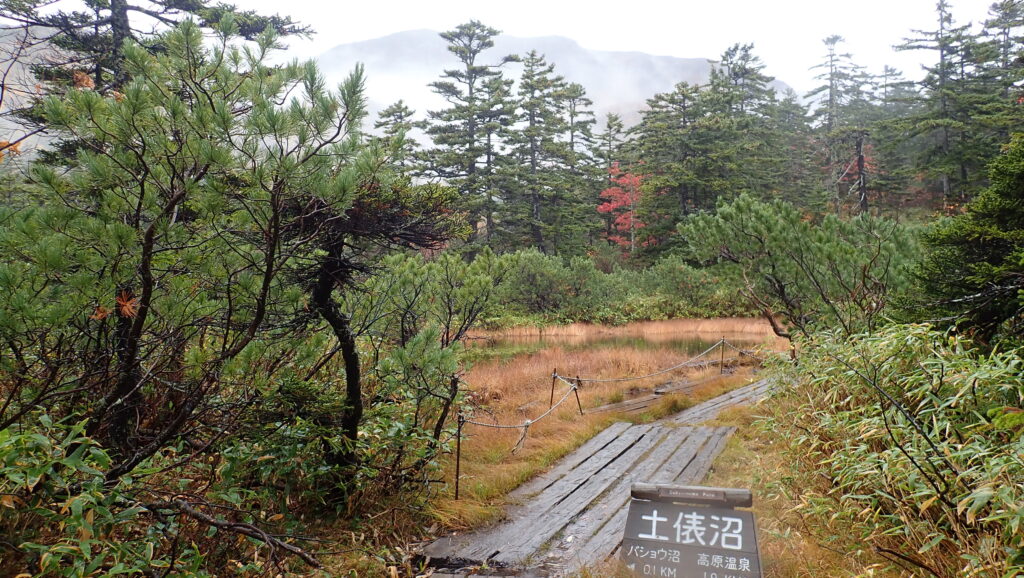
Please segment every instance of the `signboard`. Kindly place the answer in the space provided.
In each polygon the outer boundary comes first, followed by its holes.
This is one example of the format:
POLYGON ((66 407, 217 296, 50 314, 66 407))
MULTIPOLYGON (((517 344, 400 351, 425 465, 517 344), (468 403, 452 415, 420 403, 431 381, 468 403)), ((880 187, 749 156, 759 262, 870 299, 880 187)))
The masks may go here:
MULTIPOLYGON (((756 537, 756 528, 752 513, 728 508, 681 504, 676 500, 697 501, 701 499, 689 493, 702 490, 695 487, 678 490, 681 498, 667 497, 675 492, 662 489, 660 499, 633 499, 630 503, 621 551, 622 558, 628 568, 637 576, 681 578, 761 578, 761 574, 756 537)), ((716 501, 713 488, 704 499, 712 502, 716 501)))

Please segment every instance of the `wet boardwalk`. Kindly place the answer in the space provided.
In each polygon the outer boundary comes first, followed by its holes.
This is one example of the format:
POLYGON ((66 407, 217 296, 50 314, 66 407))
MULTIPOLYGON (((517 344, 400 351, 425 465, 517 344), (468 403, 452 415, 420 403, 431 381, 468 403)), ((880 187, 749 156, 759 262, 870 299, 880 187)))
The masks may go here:
POLYGON ((622 422, 613 424, 556 464, 552 469, 520 487, 509 496, 519 505, 509 506, 504 521, 471 533, 440 538, 424 548, 423 554, 430 557, 436 570, 435 577, 477 575, 563 576, 584 566, 598 563, 616 553, 623 531, 631 485, 636 482, 690 484, 700 484, 735 428, 700 426, 728 407, 751 403, 766 396, 773 384, 767 379, 735 390, 652 424, 634 425, 622 422))

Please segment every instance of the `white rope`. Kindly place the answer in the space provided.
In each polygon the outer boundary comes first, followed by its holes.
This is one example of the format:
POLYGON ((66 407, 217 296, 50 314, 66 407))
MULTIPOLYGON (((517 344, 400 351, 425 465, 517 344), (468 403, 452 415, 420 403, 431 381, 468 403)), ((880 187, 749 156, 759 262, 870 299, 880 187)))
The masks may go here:
POLYGON ((531 425, 543 419, 549 415, 563 403, 568 399, 568 398, 577 388, 576 384, 566 382, 570 386, 561 399, 538 417, 528 420, 521 424, 504 425, 502 424, 492 424, 474 421, 466 418, 463 423, 469 423, 480 426, 495 429, 524 429, 524 432, 531 425))
POLYGON ((754 354, 749 350, 745 350, 738 348, 729 342, 725 341, 725 345, 736 351, 742 355, 745 355, 763 362, 765 359, 754 354))

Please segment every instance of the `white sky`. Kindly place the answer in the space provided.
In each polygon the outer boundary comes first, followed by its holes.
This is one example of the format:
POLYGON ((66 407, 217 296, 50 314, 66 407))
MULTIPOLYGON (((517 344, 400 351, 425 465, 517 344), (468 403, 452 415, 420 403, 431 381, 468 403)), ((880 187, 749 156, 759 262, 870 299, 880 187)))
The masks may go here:
MULTIPOLYGON (((921 63, 933 64, 935 55, 924 52, 896 53, 891 47, 912 34, 912 29, 932 30, 936 27, 935 0, 644 0, 630 0, 608 3, 555 0, 359 0, 352 1, 304 0, 236 0, 239 8, 282 14, 313 26, 318 32, 311 41, 288 39, 291 54, 302 59, 316 56, 336 45, 370 39, 410 29, 448 30, 473 18, 512 36, 526 37, 556 35, 568 37, 591 49, 633 51, 689 58, 717 58, 727 47, 738 42, 751 42, 767 67, 766 72, 791 85, 801 94, 817 85, 809 68, 820 62, 824 53, 823 38, 836 33, 846 39, 844 51, 852 54, 855 62, 876 73, 886 64, 900 68, 908 78, 919 78, 921 63)), ((993 0, 949 0, 957 24, 983 21, 993 0)))

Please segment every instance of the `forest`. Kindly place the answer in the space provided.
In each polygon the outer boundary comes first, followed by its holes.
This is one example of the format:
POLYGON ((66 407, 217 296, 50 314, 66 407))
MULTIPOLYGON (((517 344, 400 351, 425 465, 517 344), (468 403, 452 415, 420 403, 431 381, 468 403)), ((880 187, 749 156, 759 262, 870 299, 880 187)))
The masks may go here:
POLYGON ((610 325, 677 318, 755 317, 764 319, 791 350, 766 366, 790 385, 771 399, 760 426, 777 431, 792 460, 783 486, 800 497, 800 513, 836 551, 874 556, 893 571, 926 576, 1013 576, 1024 572, 1024 316, 1024 2, 997 0, 980 28, 961 25, 943 0, 898 49, 925 52, 932 63, 921 80, 907 81, 898 70, 866 71, 835 35, 823 38, 817 88, 806 94, 778 94, 752 44, 737 43, 717 58, 707 82, 652 95, 634 127, 612 113, 598 120, 583 86, 567 81, 543 54, 494 54, 495 29, 474 20, 442 33, 452 64, 430 87, 447 106, 417 113, 397 98, 374 119, 367 114, 361 66, 337 87, 328 87, 315 63, 274 60, 290 36, 309 32, 301 23, 201 0, 85 1, 0 0, 4 28, 0 222, 0 575, 21 576, 388 575, 410 565, 403 546, 444 526, 429 505, 446 492, 457 417, 481 402, 464 380, 473 330, 578 322, 610 325))

